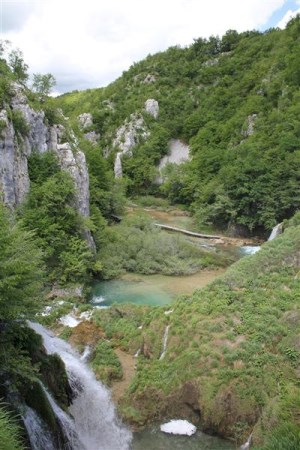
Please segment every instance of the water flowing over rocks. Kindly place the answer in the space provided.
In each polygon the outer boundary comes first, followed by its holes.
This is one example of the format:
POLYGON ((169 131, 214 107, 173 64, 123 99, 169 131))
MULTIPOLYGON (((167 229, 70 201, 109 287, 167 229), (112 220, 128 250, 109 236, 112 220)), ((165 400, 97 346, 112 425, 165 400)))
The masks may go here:
POLYGON ((273 228, 271 233, 268 239, 268 241, 270 241, 274 239, 276 237, 283 232, 283 223, 280 223, 278 224, 273 228))
POLYGON ((61 410, 49 393, 47 396, 56 416, 59 420, 70 442, 72 450, 129 450, 132 437, 130 432, 123 426, 116 415, 109 391, 100 382, 96 381, 95 377, 91 370, 87 367, 70 345, 60 339, 53 336, 50 332, 40 325, 32 322, 29 326, 42 336, 45 348, 48 354, 58 354, 65 364, 73 394, 73 399, 69 409, 69 414, 61 410))
POLYGON ((56 450, 56 446, 53 438, 49 429, 39 416, 33 409, 26 405, 24 407, 24 411, 22 415, 22 419, 25 427, 27 431, 30 444, 32 450, 56 450))

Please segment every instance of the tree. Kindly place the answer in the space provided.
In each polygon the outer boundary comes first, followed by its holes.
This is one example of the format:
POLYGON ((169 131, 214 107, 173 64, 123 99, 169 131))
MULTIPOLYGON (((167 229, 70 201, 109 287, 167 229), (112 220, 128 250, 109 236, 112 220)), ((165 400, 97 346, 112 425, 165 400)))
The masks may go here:
POLYGON ((28 196, 28 200, 24 207, 22 222, 26 229, 35 231, 36 241, 43 250, 48 274, 51 280, 74 281, 74 276, 83 279, 86 275, 91 257, 91 253, 84 239, 85 226, 81 216, 80 217, 75 207, 75 190, 73 180, 67 172, 61 171, 47 178, 45 182, 41 184, 33 183, 28 196), (74 267, 74 274, 70 269, 71 264, 77 259, 78 263, 74 267))
POLYGON ((35 244, 33 238, 33 233, 25 231, 17 224, 13 224, 8 212, 3 205, 0 205, 0 322, 27 316, 36 309, 40 289, 43 278, 42 265, 42 254, 35 244))
POLYGON ((18 49, 17 49, 10 51, 9 58, 9 65, 15 77, 16 81, 21 82, 19 83, 25 84, 28 78, 28 72, 27 74, 28 66, 24 61, 23 57, 23 53, 18 49))
POLYGON ((47 96, 49 95, 52 89, 56 84, 56 80, 54 76, 53 75, 49 73, 45 74, 41 74, 37 73, 38 74, 33 74, 33 80, 32 87, 33 91, 37 93, 40 97, 41 101, 42 100, 47 96))

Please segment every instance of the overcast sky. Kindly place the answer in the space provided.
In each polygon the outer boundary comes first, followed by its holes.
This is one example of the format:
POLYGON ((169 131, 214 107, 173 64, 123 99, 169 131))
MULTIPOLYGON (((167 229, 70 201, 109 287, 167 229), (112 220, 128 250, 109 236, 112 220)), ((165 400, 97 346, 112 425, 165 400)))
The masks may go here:
POLYGON ((192 43, 194 38, 216 35, 222 36, 229 28, 241 31, 256 29, 263 30, 277 26, 284 27, 289 18, 300 12, 300 0, 79 0, 0 0, 0 23, 1 39, 9 39, 14 46, 21 49, 32 73, 52 73, 57 81, 57 91, 61 93, 77 89, 105 86, 119 76, 133 64, 150 54, 164 50, 173 45, 185 46, 192 43))

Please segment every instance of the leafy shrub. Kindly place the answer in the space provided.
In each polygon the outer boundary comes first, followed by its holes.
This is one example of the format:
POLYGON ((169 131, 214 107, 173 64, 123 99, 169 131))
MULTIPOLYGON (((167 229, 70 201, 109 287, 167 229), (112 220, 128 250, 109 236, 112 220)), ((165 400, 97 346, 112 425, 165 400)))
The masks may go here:
POLYGON ((29 125, 26 120, 21 110, 13 110, 12 113, 12 121, 15 132, 19 135, 24 137, 28 135, 29 131, 29 125))
POLYGON ((97 344, 93 352, 91 360, 91 365, 96 374, 97 377, 109 385, 112 380, 122 378, 122 368, 119 360, 115 354, 109 342, 103 340, 97 344))

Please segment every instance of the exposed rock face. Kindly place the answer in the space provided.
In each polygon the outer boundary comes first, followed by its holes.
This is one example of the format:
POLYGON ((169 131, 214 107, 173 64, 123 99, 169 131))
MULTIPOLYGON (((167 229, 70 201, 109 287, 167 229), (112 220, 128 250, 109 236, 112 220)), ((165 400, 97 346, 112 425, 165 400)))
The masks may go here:
POLYGON ((247 128, 243 133, 245 137, 246 137, 250 136, 254 134, 254 129, 255 121, 257 117, 257 114, 252 114, 247 117, 247 128))
POLYGON ((84 130, 92 126, 93 125, 93 121, 92 114, 90 113, 84 113, 78 116, 79 127, 83 130, 84 130))
POLYGON ((29 155, 28 148, 25 146, 21 149, 16 138, 14 129, 12 124, 8 119, 6 110, 2 110, 0 113, 0 119, 5 127, 0 136, 0 184, 1 200, 10 207, 17 205, 23 200, 29 189, 29 180, 27 162, 27 156, 29 155))
POLYGON ((61 168, 69 173, 74 181, 75 186, 77 194, 76 197, 76 205, 79 212, 82 216, 87 217, 89 216, 89 180, 85 157, 85 155, 79 150, 73 153, 71 147, 70 143, 67 142, 62 144, 58 144, 56 150, 55 148, 58 157, 61 168))
POLYGON ((145 103, 145 111, 156 119, 158 117, 159 111, 159 105, 157 101, 153 99, 147 99, 145 103))
POLYGON ((116 156, 116 157, 114 165, 114 169, 115 177, 117 178, 121 178, 123 174, 122 169, 122 165, 121 160, 122 152, 118 152, 116 156))
POLYGON ((115 164, 115 177, 118 178, 122 177, 122 167, 121 160, 122 156, 126 154, 132 156, 131 150, 140 142, 147 139, 149 132, 146 127, 144 120, 142 116, 138 114, 130 114, 130 120, 126 120, 124 124, 119 128, 117 129, 116 136, 113 142, 113 147, 121 149, 121 151, 117 153, 115 164))
POLYGON ((154 75, 150 74, 148 74, 143 81, 144 84, 150 84, 155 82, 156 81, 156 77, 154 75))
POLYGON ((100 139, 100 134, 99 134, 94 131, 91 131, 86 133, 85 132, 84 137, 92 143, 96 145, 97 144, 99 139, 100 139))
MULTIPOLYGON (((80 214, 86 218, 89 214, 89 179, 85 156, 78 148, 76 138, 70 129, 67 137, 73 142, 66 142, 66 131, 64 125, 55 125, 49 128, 44 122, 44 112, 40 111, 36 112, 29 106, 23 88, 15 83, 12 86, 12 96, 10 106, 13 111, 17 110, 21 111, 28 126, 28 133, 24 135, 17 134, 12 122, 8 118, 6 110, 0 112, 1 127, 2 131, 0 135, 0 185, 2 201, 10 207, 13 208, 21 203, 24 199, 29 190, 30 184, 27 161, 32 151, 36 151, 40 153, 50 150, 54 151, 57 155, 61 168, 69 173, 74 181, 76 192, 76 206, 80 214)), ((90 235, 86 236, 90 246, 94 246, 90 235)))
MULTIPOLYGON (((163 168, 169 163, 177 164, 178 165, 183 163, 189 160, 190 158, 189 150, 189 146, 176 139, 172 139, 169 143, 169 150, 168 155, 164 156, 161 160, 158 167, 160 174, 163 168)), ((161 175, 157 178, 156 183, 160 184, 164 181, 161 175)))

